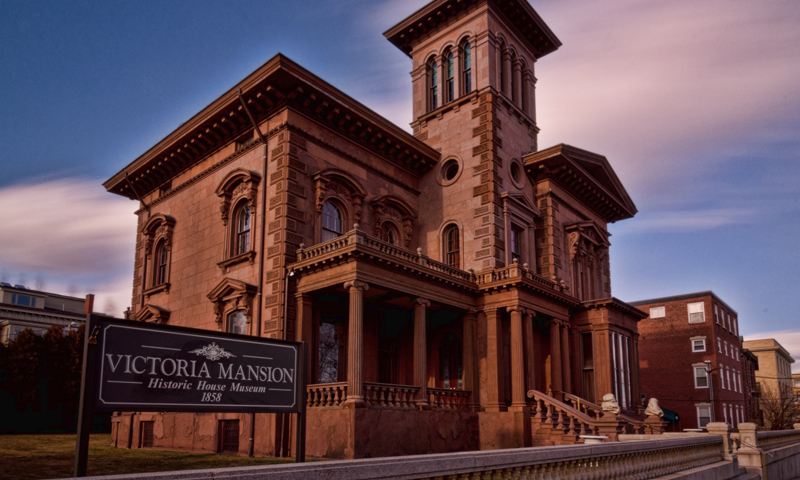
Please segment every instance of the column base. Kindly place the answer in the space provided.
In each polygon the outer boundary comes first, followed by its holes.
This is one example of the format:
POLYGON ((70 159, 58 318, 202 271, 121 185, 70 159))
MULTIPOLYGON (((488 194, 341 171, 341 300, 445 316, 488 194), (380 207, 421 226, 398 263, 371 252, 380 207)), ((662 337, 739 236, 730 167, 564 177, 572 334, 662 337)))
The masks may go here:
POLYGON ((366 408, 366 403, 363 397, 348 397, 346 401, 341 405, 345 408, 366 408))
POLYGON ((525 411, 529 407, 525 404, 512 404, 508 409, 509 412, 518 412, 525 411))

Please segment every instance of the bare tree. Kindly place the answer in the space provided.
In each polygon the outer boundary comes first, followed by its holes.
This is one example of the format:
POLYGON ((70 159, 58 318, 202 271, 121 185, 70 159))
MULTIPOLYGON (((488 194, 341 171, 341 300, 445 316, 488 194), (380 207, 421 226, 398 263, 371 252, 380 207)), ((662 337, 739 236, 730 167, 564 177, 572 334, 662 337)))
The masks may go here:
POLYGON ((791 386, 779 386, 775 388, 766 385, 762 385, 761 394, 759 401, 759 406, 763 415, 764 426, 771 430, 785 430, 792 429, 794 423, 800 423, 800 416, 798 410, 800 406, 791 386))

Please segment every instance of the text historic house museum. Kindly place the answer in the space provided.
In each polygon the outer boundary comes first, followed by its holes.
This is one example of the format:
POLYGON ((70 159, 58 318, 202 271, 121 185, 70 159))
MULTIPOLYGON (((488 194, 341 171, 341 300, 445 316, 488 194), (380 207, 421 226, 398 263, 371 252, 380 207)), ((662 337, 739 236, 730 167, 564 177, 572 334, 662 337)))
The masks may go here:
MULTIPOLYGON (((567 145, 538 148, 534 70, 538 59, 556 51, 562 43, 525 0, 435 0, 386 32, 385 37, 412 59, 413 136, 282 55, 275 56, 105 183, 110 192, 140 201, 131 319, 249 335, 302 340, 310 344, 307 452, 315 457, 346 458, 574 443, 589 423, 552 424, 541 412, 574 405, 582 415, 612 392, 624 414, 635 417, 640 404, 637 322, 648 315, 611 296, 608 223, 633 217, 637 209, 604 156, 567 145)), ((243 414, 142 414, 123 412, 114 416, 114 444, 214 451, 247 451, 251 416, 243 414)), ((289 415, 255 415, 255 454, 274 455, 291 446, 289 415)))

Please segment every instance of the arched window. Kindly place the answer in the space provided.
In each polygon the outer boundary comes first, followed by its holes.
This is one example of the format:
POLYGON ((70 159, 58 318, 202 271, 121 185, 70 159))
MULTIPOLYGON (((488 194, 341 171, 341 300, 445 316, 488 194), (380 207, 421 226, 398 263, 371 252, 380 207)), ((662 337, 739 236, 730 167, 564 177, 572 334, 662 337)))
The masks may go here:
POLYGON ((430 110, 435 110, 438 106, 438 66, 436 60, 431 60, 428 66, 429 92, 429 102, 430 110))
POLYGON ((448 52, 446 56, 446 102, 453 102, 455 94, 454 89, 455 88, 454 81, 454 75, 455 69, 454 60, 454 56, 452 52, 448 52))
POLYGON ((156 267, 153 286, 165 285, 167 279, 168 257, 168 250, 164 241, 163 240, 158 243, 155 251, 156 267))
POLYGON ((455 333, 447 333, 442 339, 439 345, 439 379, 441 383, 441 388, 450 389, 462 389, 463 385, 462 346, 461 340, 455 333))
POLYGON ((384 241, 393 245, 398 245, 399 234, 395 226, 387 222, 382 225, 381 230, 381 239, 384 241))
POLYGON ((246 334, 246 322, 247 322, 245 314, 243 310, 238 310, 231 313, 228 318, 228 333, 240 334, 242 335, 246 334))
POLYGON ((455 268, 460 268, 460 244, 459 231, 457 225, 450 225, 444 230, 443 243, 444 259, 445 263, 455 268))
POLYGON ((497 91, 505 93, 505 55, 504 51, 506 47, 504 43, 501 42, 498 47, 497 61, 498 81, 498 86, 497 91))
POLYGON ((516 55, 511 52, 510 55, 510 91, 506 93, 513 101, 518 103, 519 99, 520 98, 516 98, 517 91, 517 87, 516 70, 517 59, 516 55))
POLYGON ((462 74, 463 88, 464 94, 471 93, 472 89, 472 71, 471 67, 472 61, 471 47, 470 43, 465 43, 463 47, 463 67, 462 74))
POLYGON ((239 255, 244 254, 250 251, 251 227, 251 212, 249 206, 245 205, 238 209, 236 216, 236 228, 235 251, 235 255, 239 255))
POLYGON ((340 210, 336 206, 329 202, 325 202, 323 206, 322 219, 322 236, 321 240, 324 242, 334 239, 342 235, 342 215, 340 210))

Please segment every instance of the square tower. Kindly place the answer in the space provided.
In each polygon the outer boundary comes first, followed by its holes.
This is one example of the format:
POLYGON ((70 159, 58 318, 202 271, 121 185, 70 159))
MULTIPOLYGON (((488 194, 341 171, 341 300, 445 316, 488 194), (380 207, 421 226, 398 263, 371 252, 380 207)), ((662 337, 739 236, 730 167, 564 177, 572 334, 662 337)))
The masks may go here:
POLYGON ((385 37, 413 59, 413 132, 416 137, 442 153, 439 169, 423 179, 421 203, 429 206, 425 215, 421 215, 422 247, 428 255, 458 268, 480 270, 503 267, 513 262, 536 264, 534 219, 538 214, 533 186, 526 176, 521 157, 538 149, 537 136, 534 63, 540 58, 556 50, 562 44, 525 0, 438 0, 430 3, 385 33, 385 37))

